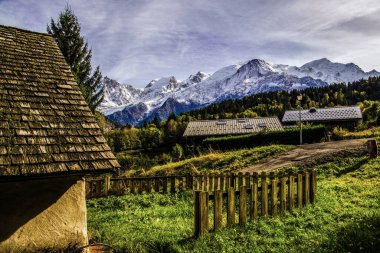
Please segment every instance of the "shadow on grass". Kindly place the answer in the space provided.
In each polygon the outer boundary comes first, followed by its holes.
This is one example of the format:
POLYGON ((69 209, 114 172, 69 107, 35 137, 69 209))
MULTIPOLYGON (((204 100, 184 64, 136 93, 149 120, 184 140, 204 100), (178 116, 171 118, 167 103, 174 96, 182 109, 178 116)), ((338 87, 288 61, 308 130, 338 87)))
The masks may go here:
POLYGON ((368 163, 369 159, 370 158, 366 158, 366 159, 359 160, 355 163, 348 167, 342 170, 336 172, 335 175, 335 176, 339 177, 345 174, 349 173, 358 169, 364 165, 364 164, 368 163))
POLYGON ((359 219, 339 230, 335 237, 329 241, 321 245, 320 249, 316 249, 315 253, 316 252, 379 252, 380 246, 380 215, 370 217, 366 217, 359 219))

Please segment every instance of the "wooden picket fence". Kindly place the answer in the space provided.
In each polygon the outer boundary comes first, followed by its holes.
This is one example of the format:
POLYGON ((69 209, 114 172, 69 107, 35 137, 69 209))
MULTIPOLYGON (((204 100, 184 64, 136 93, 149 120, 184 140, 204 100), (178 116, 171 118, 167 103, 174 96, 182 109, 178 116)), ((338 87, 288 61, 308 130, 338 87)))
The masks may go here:
POLYGON ((241 174, 228 178, 219 177, 217 181, 217 186, 211 194, 208 187, 195 190, 194 212, 195 236, 199 237, 209 232, 209 212, 210 206, 213 211, 213 226, 210 230, 217 231, 225 225, 232 226, 236 223, 236 216, 238 216, 238 224, 242 225, 246 224, 249 218, 252 220, 260 216, 274 216, 287 210, 291 210, 296 207, 300 208, 316 201, 316 172, 313 170, 306 170, 297 174, 279 175, 272 173, 268 176, 264 171, 259 175, 256 173, 243 175, 241 174), (226 222, 224 222, 223 210, 226 212, 226 222), (223 201, 225 196, 227 201, 223 201), (238 213, 235 212, 238 207, 238 213), (230 183, 223 184, 227 181, 230 183), (222 207, 225 203, 225 208, 222 207))
POLYGON ((152 177, 111 177, 110 175, 106 175, 100 178, 86 178, 86 194, 87 198, 92 198, 101 197, 109 195, 140 194, 148 194, 153 192, 166 194, 167 193, 174 193, 189 190, 200 190, 212 192, 216 190, 223 190, 227 191, 230 187, 236 187, 236 189, 244 183, 249 187, 253 179, 252 174, 248 173, 244 174, 240 173, 227 173, 229 174, 217 175, 212 174, 202 175, 193 175, 189 174, 185 175, 158 176, 152 177))
POLYGON ((193 177, 190 175, 182 175, 147 177, 111 177, 108 175, 102 178, 86 179, 86 194, 87 198, 92 198, 101 197, 109 195, 141 194, 148 194, 153 192, 166 194, 167 193, 172 193, 189 190, 193 190, 193 177))

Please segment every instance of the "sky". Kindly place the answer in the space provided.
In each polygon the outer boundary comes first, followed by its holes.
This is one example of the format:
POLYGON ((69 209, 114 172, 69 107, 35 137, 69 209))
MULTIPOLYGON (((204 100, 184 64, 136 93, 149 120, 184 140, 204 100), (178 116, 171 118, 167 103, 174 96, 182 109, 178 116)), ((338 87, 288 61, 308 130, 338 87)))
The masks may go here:
POLYGON ((353 62, 366 71, 374 69, 380 70, 380 0, 375 0, 74 0, 0 0, 0 24, 46 33, 46 28, 51 19, 57 20, 60 12, 69 4, 78 18, 81 25, 81 32, 93 50, 92 67, 99 65, 103 74, 122 83, 130 84, 136 87, 144 87, 153 79, 173 75, 180 80, 184 80, 190 75, 201 71, 212 73, 223 67, 256 58, 262 59, 272 63, 279 63, 300 66, 307 62, 325 57, 334 62, 348 63, 353 62))

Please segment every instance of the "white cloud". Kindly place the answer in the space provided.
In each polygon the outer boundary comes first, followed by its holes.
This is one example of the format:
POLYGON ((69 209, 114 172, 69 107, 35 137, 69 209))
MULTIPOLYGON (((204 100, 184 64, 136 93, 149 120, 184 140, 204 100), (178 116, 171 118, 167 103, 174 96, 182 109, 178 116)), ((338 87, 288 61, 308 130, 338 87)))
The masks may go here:
MULTIPOLYGON (((122 82, 128 83, 142 87, 152 79, 163 76, 176 75, 180 80, 199 70, 212 72, 221 67, 253 58, 262 58, 271 62, 301 65, 305 62, 319 58, 326 57, 334 61, 353 62, 367 70, 380 67, 380 38, 378 34, 380 22, 380 2, 376 0, 351 1, 343 0, 317 0, 313 1, 297 0, 280 1, 276 0, 185 0, 181 1, 175 0, 86 0, 80 1, 68 0, 82 25, 82 32, 92 48, 94 65, 100 65, 103 74, 122 82)), ((23 0, 0 0, 0 23, 43 32, 52 17, 56 19, 66 3, 59 0, 41 0, 37 1, 23 0)))

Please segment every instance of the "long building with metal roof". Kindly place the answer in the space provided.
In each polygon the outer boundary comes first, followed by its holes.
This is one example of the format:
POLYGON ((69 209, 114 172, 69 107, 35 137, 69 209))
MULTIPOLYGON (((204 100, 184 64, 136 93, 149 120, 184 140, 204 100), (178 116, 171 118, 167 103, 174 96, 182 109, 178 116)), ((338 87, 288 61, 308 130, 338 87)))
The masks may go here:
POLYGON ((307 110, 301 110, 301 116, 299 110, 286 111, 282 119, 282 123, 295 123, 299 121, 308 122, 315 122, 348 121, 356 121, 362 119, 362 115, 361 110, 359 106, 350 106, 346 107, 324 108, 311 108, 307 110))
POLYGON ((262 131, 270 131, 283 130, 283 127, 280 121, 277 117, 260 117, 256 118, 252 118, 230 119, 210 120, 194 121, 190 121, 184 133, 183 137, 199 137, 212 136, 235 135, 240 135, 245 134, 256 133, 262 131))

